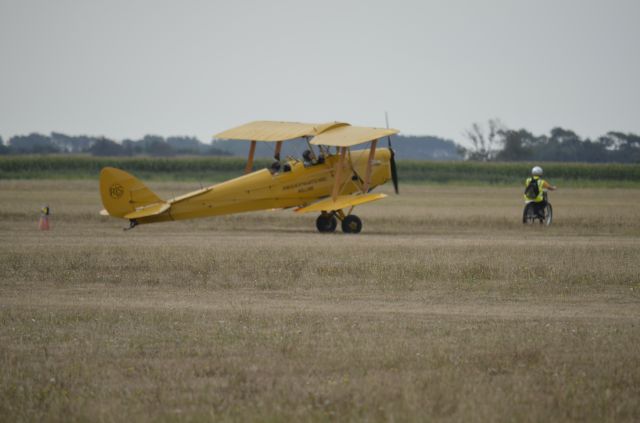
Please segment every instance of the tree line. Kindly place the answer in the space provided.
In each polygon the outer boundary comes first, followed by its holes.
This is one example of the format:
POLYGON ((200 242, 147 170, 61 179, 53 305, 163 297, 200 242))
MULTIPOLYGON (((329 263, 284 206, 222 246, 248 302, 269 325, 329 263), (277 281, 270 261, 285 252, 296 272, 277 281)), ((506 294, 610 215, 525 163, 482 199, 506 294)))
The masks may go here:
POLYGON ((0 154, 90 154, 94 156, 112 157, 123 156, 146 156, 167 157, 183 155, 231 155, 226 151, 215 147, 209 144, 204 144, 195 137, 183 136, 171 136, 166 138, 155 135, 147 135, 138 140, 125 139, 120 143, 105 137, 96 137, 83 135, 77 136, 71 136, 53 131, 50 135, 45 135, 34 133, 27 135, 19 135, 11 137, 6 144, 0 139, 0 154))
MULTIPOLYGON (((71 136, 53 131, 50 135, 34 134, 12 136, 5 145, 0 137, 0 154, 88 154, 101 157, 144 156, 167 157, 185 155, 247 156, 250 143, 225 140, 216 140, 210 144, 205 144, 195 137, 181 136, 164 137, 153 135, 147 135, 138 140, 125 139, 120 143, 104 137, 81 136, 71 136)), ((452 141, 430 136, 407 136, 399 135, 394 146, 398 159, 436 160, 461 160, 456 144, 452 141)), ((304 149, 308 148, 302 139, 301 142, 283 143, 282 156, 300 157, 304 149)), ((273 158, 275 145, 271 143, 259 143, 255 152, 255 157, 273 158)))
POLYGON ((510 129, 505 126, 497 119, 491 119, 486 126, 476 123, 464 133, 472 146, 467 148, 459 146, 458 151, 466 160, 479 161, 536 161, 611 163, 640 163, 640 136, 635 134, 612 131, 595 139, 582 138, 573 131, 559 127, 552 128, 548 135, 536 135, 525 129, 510 129))
MULTIPOLYGON (((583 138, 571 130, 558 127, 551 129, 550 134, 536 135, 525 129, 509 129, 497 119, 490 119, 486 125, 475 123, 464 133, 468 146, 463 146, 452 141, 432 136, 410 136, 398 135, 393 137, 393 146, 399 159, 430 160, 466 160, 471 161, 540 162, 545 161, 607 163, 640 163, 640 136, 635 134, 612 131, 595 139, 583 138)), ((210 144, 203 143, 195 137, 185 136, 171 136, 166 138, 155 135, 147 135, 138 140, 125 139, 121 143, 108 138, 82 135, 74 136, 53 132, 49 136, 36 133, 12 136, 5 144, 0 136, 0 154, 87 154, 104 157, 137 156, 167 157, 185 155, 246 156, 250 143, 240 143, 233 141, 217 140, 210 144)), ((302 143, 285 143, 283 155, 299 156, 305 147, 302 143)), ((274 146, 269 143, 259 143, 256 157, 272 157, 274 146)))

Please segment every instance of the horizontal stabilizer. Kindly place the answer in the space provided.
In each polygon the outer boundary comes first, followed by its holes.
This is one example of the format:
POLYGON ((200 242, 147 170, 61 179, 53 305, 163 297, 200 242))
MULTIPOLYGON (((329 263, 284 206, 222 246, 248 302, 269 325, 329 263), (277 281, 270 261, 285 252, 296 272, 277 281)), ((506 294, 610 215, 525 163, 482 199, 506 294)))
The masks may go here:
POLYGON ((128 214, 123 217, 131 220, 136 219, 158 215, 167 211, 170 207, 170 205, 166 203, 160 203, 147 206, 128 214))
POLYGON ((340 210, 346 208, 378 200, 386 197, 386 194, 379 193, 375 194, 349 195, 338 196, 335 201, 331 198, 324 199, 309 206, 294 210, 298 213, 300 213, 330 211, 340 210))

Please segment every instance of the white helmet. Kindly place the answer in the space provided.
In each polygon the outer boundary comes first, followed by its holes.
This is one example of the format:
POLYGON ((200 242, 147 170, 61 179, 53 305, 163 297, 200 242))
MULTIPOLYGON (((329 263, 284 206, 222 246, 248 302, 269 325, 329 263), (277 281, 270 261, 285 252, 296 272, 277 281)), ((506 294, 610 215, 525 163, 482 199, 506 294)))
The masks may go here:
POLYGON ((532 168, 531 173, 534 176, 542 176, 543 174, 543 170, 541 167, 537 166, 536 166, 532 168))

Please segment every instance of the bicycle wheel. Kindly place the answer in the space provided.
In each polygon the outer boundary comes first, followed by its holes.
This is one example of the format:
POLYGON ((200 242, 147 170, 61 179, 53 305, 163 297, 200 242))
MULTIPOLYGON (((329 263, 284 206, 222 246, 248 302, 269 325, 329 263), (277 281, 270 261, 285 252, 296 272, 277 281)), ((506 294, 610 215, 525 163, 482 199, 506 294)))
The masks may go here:
POLYGON ((544 222, 546 226, 547 226, 551 225, 553 217, 553 212, 552 207, 550 203, 547 203, 547 204, 545 208, 545 220, 544 222))
POLYGON ((523 211, 523 224, 527 224, 534 223, 536 217, 534 205, 533 203, 527 203, 523 211))

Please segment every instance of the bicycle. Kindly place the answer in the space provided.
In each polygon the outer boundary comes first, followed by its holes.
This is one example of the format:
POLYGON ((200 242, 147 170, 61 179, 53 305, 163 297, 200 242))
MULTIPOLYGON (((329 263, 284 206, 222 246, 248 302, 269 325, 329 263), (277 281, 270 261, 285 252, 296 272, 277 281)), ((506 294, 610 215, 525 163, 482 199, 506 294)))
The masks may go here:
POLYGON ((537 220, 539 220, 540 224, 544 224, 547 226, 551 225, 553 218, 553 211, 551 203, 548 200, 548 194, 546 190, 543 193, 543 197, 544 201, 541 203, 546 205, 543 207, 539 207, 537 202, 536 204, 533 200, 527 200, 523 212, 523 224, 533 224, 537 220))

